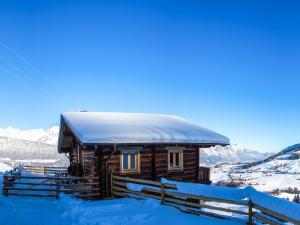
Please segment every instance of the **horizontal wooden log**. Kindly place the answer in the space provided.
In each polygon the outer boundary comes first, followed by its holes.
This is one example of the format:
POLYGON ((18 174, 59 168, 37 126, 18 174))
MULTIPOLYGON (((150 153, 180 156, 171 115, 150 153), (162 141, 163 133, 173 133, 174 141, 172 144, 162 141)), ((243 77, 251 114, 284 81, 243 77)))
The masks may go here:
POLYGON ((41 177, 37 176, 22 176, 24 175, 20 176, 16 175, 17 176, 11 175, 13 176, 2 176, 7 178, 22 179, 40 179, 47 180, 45 179, 50 180, 54 180, 58 178, 52 177, 48 177, 44 176, 44 177, 39 176, 41 177))
POLYGON ((82 198, 99 198, 102 196, 98 193, 91 193, 87 194, 76 194, 72 195, 75 197, 82 198))
POLYGON ((81 186, 95 186, 100 184, 97 182, 93 182, 91 183, 86 183, 72 184, 67 184, 61 183, 60 186, 70 186, 74 187, 81 186))
POLYGON ((35 179, 52 180, 79 180, 97 180, 100 178, 98 177, 67 177, 62 177, 46 176, 17 176, 12 175, 10 176, 2 176, 6 178, 23 179, 35 179))
POLYGON ((23 168, 28 169, 43 169, 41 168, 50 169, 63 169, 67 170, 67 167, 52 167, 44 166, 46 167, 42 166, 23 166, 23 168))
POLYGON ((167 202, 169 202, 184 206, 187 206, 195 208, 200 208, 198 209, 204 208, 218 211, 234 213, 242 215, 248 215, 248 213, 246 212, 241 211, 237 210, 230 209, 222 207, 218 207, 204 204, 199 204, 190 202, 183 200, 166 197, 165 200, 167 202))
MULTIPOLYGON (((118 179, 121 180, 135 183, 142 184, 150 185, 160 187, 161 185, 161 183, 156 181, 149 180, 145 180, 137 179, 126 177, 122 177, 114 175, 113 177, 114 179, 118 179)), ((165 186, 165 188, 176 189, 177 189, 177 186, 173 184, 164 184, 165 186)))
POLYGON ((113 181, 113 185, 119 185, 117 186, 127 187, 127 183, 125 182, 123 182, 113 181))
POLYGON ((129 197, 129 195, 122 192, 120 192, 114 191, 113 194, 115 196, 125 197, 129 197))
POLYGON ((57 195, 46 195, 34 194, 30 194, 16 193, 8 193, 8 195, 19 196, 35 197, 53 197, 57 198, 57 195))
POLYGON ((192 199, 201 200, 217 202, 222 203, 226 203, 230 204, 241 205, 248 206, 248 202, 246 201, 236 201, 224 199, 221 199, 210 197, 198 195, 186 194, 176 192, 172 192, 166 191, 165 194, 168 195, 176 197, 184 198, 188 199, 188 198, 192 199))
POLYGON ((14 187, 4 187, 2 188, 8 190, 12 190, 27 191, 49 191, 56 192, 56 189, 42 188, 43 189, 39 188, 30 188, 26 187, 28 188, 14 187))
POLYGON ((15 182, 12 184, 19 185, 24 185, 39 186, 58 186, 54 183, 37 183, 23 182, 15 182))
POLYGON ((253 214, 253 218, 254 217, 259 220, 267 224, 274 225, 283 225, 283 223, 279 221, 276 221, 273 219, 268 218, 256 212, 254 212, 253 214))
POLYGON ((128 189, 117 187, 114 186, 113 189, 119 191, 126 193, 128 193, 138 195, 144 196, 146 197, 150 197, 156 199, 160 199, 160 197, 146 193, 135 191, 133 191, 128 189))
POLYGON ((297 225, 300 225, 300 221, 298 221, 292 218, 290 218, 287 216, 277 212, 275 212, 271 210, 261 206, 255 203, 253 203, 253 208, 254 208, 261 211, 262 212, 266 214, 270 215, 270 216, 280 220, 293 223, 297 225))
POLYGON ((57 191, 60 192, 89 192, 100 191, 100 189, 98 188, 81 189, 73 188, 69 188, 71 189, 61 189, 57 191))

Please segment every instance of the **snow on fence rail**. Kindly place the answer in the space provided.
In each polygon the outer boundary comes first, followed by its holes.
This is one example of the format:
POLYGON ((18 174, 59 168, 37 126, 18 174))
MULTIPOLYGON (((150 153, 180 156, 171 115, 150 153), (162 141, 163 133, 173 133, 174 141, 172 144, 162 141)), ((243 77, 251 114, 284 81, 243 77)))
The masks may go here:
POLYGON ((52 176, 48 176, 18 175, 14 175, 10 173, 6 173, 3 177, 3 184, 2 193, 7 197, 10 195, 20 196, 43 197, 53 197, 58 199, 61 193, 71 194, 76 197, 85 198, 96 198, 100 197, 100 189, 99 184, 98 177, 63 177, 58 175, 52 176))
POLYGON ((250 187, 242 189, 220 187, 171 181, 164 179, 160 182, 136 179, 132 178, 113 175, 111 181, 111 191, 113 196, 122 197, 131 197, 141 199, 148 197, 160 200, 162 204, 166 204, 171 205, 184 212, 221 218, 229 218, 223 214, 229 213, 233 216, 237 216, 249 224, 255 224, 261 222, 273 225, 281 225, 285 222, 289 222, 298 225, 300 225, 300 205, 259 192, 250 187))

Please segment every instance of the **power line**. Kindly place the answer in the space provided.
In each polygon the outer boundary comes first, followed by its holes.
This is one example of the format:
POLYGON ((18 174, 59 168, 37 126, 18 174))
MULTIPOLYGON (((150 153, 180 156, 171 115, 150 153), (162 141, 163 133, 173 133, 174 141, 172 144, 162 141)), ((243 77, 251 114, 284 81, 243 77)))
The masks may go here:
MULTIPOLYGON (((0 64, 0 69, 4 71, 4 72, 20 82, 22 84, 24 84, 24 81, 18 76, 13 73, 8 69, 1 65, 0 64)), ((48 96, 47 95, 45 96, 45 93, 38 92, 35 88, 32 88, 41 99, 45 99, 43 98, 48 96), (42 96, 43 94, 44 96, 42 96)))
POLYGON ((19 81, 21 81, 20 77, 18 76, 17 76, 7 69, 1 65, 0 64, 0 69, 1 69, 15 79, 19 81))
POLYGON ((15 56, 25 63, 26 64, 28 65, 37 72, 41 75, 41 77, 49 82, 54 86, 56 86, 54 82, 48 77, 38 68, 31 63, 24 57, 18 53, 14 50, 4 43, 0 41, 0 45, 5 48, 9 51, 15 56))
MULTIPOLYGON (((14 64, 5 59, 4 57, 0 55, 0 59, 10 66, 14 68, 15 70, 23 75, 22 77, 26 79, 26 80, 30 82, 38 88, 41 89, 39 90, 45 94, 47 94, 43 89, 43 87, 36 81, 29 76, 22 70, 20 69, 14 64)), ((16 76, 15 73, 14 76, 16 76)), ((3 66, 2 67, 3 69, 3 66)))

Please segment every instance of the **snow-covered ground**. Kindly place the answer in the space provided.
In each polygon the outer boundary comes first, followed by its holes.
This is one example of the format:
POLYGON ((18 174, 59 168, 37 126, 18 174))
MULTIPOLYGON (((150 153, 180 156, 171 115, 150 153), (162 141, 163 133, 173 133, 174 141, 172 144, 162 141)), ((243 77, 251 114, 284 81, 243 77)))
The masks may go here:
MULTIPOLYGON (((159 201, 151 199, 141 200, 127 199, 129 198, 111 200, 89 201, 76 199, 63 194, 59 200, 42 198, 20 197, 5 197, 0 194, 0 217, 1 225, 54 225, 58 224, 71 225, 125 225, 138 224, 147 225, 160 224, 169 225, 191 224, 200 224, 215 225, 222 224, 237 225, 242 223, 235 220, 222 220, 182 213, 170 206, 161 205, 159 201)), ((1 189, 2 181, 2 174, 0 177, 1 189)))
POLYGON ((141 201, 130 199, 123 199, 96 201, 84 201, 72 198, 68 196, 63 196, 60 200, 50 199, 35 199, 31 198, 1 197, 0 203, 1 205, 0 219, 2 225, 52 225, 56 224, 73 225, 121 225, 142 224, 147 225, 160 224, 169 225, 180 224, 205 224, 209 225, 216 224, 242 224, 235 221, 221 220, 187 214, 178 211, 173 207, 160 205, 159 201, 149 199, 141 201))
POLYGON ((8 166, 7 164, 3 163, 0 162, 0 176, 3 176, 1 174, 7 171, 12 170, 12 167, 8 166))
MULTIPOLYGON (((59 200, 48 198, 16 197, 11 196, 7 197, 0 195, 0 217, 1 225, 46 225, 50 224, 91 225, 105 225, 109 224, 113 225, 142 224, 183 224, 244 224, 248 217, 226 213, 222 215, 230 216, 230 219, 218 219, 209 217, 192 215, 183 213, 168 205, 161 205, 160 201, 152 199, 136 200, 127 198, 110 200, 93 201, 81 200, 63 194, 59 200)), ((209 185, 197 184, 173 181, 162 179, 161 182, 166 183, 176 184, 178 190, 171 190, 169 191, 203 196, 241 202, 250 198, 252 202, 261 206, 295 219, 300 221, 300 205, 256 191, 253 187, 239 188, 232 188, 209 185)), ((12 169, 4 164, 0 163, 0 190, 2 187, 2 175, 4 171, 12 169)), ((127 188, 132 190, 143 189, 145 185, 132 184, 128 184, 127 188)), ((211 205, 233 208, 227 204, 213 203, 208 203, 211 205)), ((247 207, 243 206, 235 206, 235 209, 247 212, 247 207)))

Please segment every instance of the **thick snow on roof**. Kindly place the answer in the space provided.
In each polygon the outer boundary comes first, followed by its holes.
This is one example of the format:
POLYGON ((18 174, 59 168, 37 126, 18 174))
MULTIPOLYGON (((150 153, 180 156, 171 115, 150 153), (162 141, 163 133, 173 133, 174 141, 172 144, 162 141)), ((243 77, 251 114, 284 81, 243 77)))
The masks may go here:
POLYGON ((124 144, 153 143, 182 143, 205 144, 229 144, 229 139, 226 137, 207 129, 201 127, 179 117, 170 115, 135 113, 83 112, 67 112, 62 114, 62 118, 63 120, 82 143, 89 144, 107 143, 124 144))

